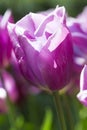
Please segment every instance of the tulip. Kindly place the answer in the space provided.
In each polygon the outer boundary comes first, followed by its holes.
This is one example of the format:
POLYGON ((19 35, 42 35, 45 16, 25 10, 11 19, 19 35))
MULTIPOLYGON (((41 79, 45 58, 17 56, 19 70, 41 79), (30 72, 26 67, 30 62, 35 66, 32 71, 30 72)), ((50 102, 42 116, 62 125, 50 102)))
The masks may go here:
POLYGON ((8 33, 7 27, 8 21, 11 22, 13 22, 12 14, 10 10, 7 10, 3 16, 0 15, 0 67, 6 67, 8 65, 10 57, 11 57, 12 44, 8 33))
POLYGON ((9 34, 12 41, 13 42, 14 50, 17 60, 18 63, 23 75, 32 85, 37 86, 44 89, 49 89, 53 91, 62 89, 65 85, 69 83, 71 77, 72 71, 72 65, 73 61, 72 54, 73 56, 72 41, 71 36, 69 31, 67 27, 66 28, 65 9, 64 7, 58 7, 57 5, 56 9, 52 10, 53 11, 48 11, 48 14, 44 15, 43 13, 30 13, 21 19, 15 24, 13 24, 9 23, 8 26, 9 34))
POLYGON ((87 65, 85 65, 81 72, 80 79, 80 91, 77 95, 78 100, 84 105, 87 106, 87 65))
POLYGON ((79 75, 80 74, 83 67, 87 62, 87 18, 86 20, 87 12, 87 7, 85 7, 83 11, 82 10, 82 14, 81 12, 76 18, 72 18, 72 17, 67 19, 67 25, 71 33, 73 42, 74 58, 74 70, 75 74, 79 75))

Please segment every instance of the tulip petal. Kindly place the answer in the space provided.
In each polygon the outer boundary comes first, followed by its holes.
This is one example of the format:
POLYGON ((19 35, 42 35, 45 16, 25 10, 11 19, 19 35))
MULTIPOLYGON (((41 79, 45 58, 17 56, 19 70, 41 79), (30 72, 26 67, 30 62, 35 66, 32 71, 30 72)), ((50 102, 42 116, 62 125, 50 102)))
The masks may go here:
POLYGON ((70 73, 67 72, 71 71, 71 66, 73 65, 69 66, 71 65, 67 63, 72 63, 72 47, 71 40, 69 40, 70 36, 68 35, 66 39, 60 44, 61 45, 57 47, 55 51, 51 52, 46 48, 42 49, 40 53, 39 58, 38 65, 41 72, 45 80, 47 85, 49 86, 51 90, 61 89, 66 83, 67 82, 69 81, 70 77, 70 73), (68 53, 69 51, 70 52, 69 54, 71 55, 68 55, 68 53))
POLYGON ((82 103, 86 106, 87 106, 87 66, 86 64, 82 70, 80 77, 80 91, 77 96, 77 97, 81 102, 82 103))
MULTIPOLYGON (((27 68, 26 72, 28 76, 29 78, 30 76, 30 81, 32 81, 37 85, 40 81, 40 83, 44 84, 44 81, 43 80, 40 72, 37 65, 39 65, 37 63, 38 55, 39 55, 38 51, 35 50, 29 43, 29 42, 26 37, 20 36, 19 37, 19 41, 20 45, 24 52, 24 58, 26 59, 23 59, 26 65, 27 65, 26 69, 27 68)), ((25 68, 24 63, 23 65, 21 64, 21 60, 20 63, 22 66, 21 66, 22 68, 23 71, 24 69, 23 68, 25 68)), ((16 53, 18 53, 17 51, 16 53)))

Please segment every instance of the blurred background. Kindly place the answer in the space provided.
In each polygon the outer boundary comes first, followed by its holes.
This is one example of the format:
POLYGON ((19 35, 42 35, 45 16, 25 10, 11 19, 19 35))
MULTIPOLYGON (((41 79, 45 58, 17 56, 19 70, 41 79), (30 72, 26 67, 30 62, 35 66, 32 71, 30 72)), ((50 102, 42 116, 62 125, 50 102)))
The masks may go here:
POLYGON ((69 15, 74 16, 75 16, 80 12, 81 12, 84 6, 86 6, 87 2, 87 0, 79 1, 81 0, 49 0, 51 1, 45 0, 21 0, 23 1, 19 0, 0 0, 0 12, 3 13, 9 8, 12 9, 15 19, 16 20, 20 19, 22 17, 28 13, 33 11, 34 12, 45 10, 50 8, 54 8, 56 5, 65 6, 67 11, 69 15))
MULTIPOLYGON (((12 114, 16 113, 17 116, 15 122, 18 128, 18 130, 58 130, 58 124, 57 122, 55 109, 52 96, 50 95, 45 94, 44 92, 40 92, 40 93, 35 95, 33 94, 28 95, 27 100, 22 100, 22 103, 18 104, 19 105, 18 107, 14 104, 10 104, 12 109, 12 114), (15 111, 14 109, 15 107, 15 111)), ((25 15, 30 12, 34 12, 46 10, 51 8, 55 8, 56 6, 57 5, 62 6, 60 5, 65 6, 66 9, 69 15, 74 17, 75 16, 82 11, 83 7, 87 5, 87 0, 79 1, 81 0, 0 0, 0 14, 4 14, 4 13, 7 9, 11 9, 14 17, 15 22, 21 18, 25 15)), ((64 101, 65 97, 61 96, 62 103, 64 110, 65 115, 69 121, 67 114, 66 115, 67 111, 73 116, 71 123, 73 123, 75 126, 75 130, 86 130, 87 126, 87 109, 80 104, 76 97, 76 95, 72 96, 68 95, 67 100, 68 107, 64 105, 64 101)), ((12 116, 12 115, 5 113, 1 113, 0 116, 0 130, 15 130, 12 126, 10 129, 11 122, 10 120, 10 124, 8 119, 12 116)), ((69 129, 69 124, 67 127, 67 130, 69 129)))

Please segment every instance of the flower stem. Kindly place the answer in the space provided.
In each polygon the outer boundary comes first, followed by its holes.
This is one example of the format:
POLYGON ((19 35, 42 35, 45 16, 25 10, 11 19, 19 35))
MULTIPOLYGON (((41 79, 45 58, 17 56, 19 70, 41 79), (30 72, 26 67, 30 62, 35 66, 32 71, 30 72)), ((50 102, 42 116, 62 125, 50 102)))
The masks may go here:
POLYGON ((63 97, 65 104, 65 109, 67 113, 67 117, 69 121, 70 130, 73 130, 74 128, 74 122, 73 115, 71 114, 73 114, 70 107, 70 103, 68 99, 68 95, 64 94, 63 97))
POLYGON ((56 91, 52 93, 54 94, 53 95, 56 107, 57 113, 58 118, 60 126, 60 130, 67 130, 65 121, 64 116, 63 110, 60 99, 59 93, 56 91))

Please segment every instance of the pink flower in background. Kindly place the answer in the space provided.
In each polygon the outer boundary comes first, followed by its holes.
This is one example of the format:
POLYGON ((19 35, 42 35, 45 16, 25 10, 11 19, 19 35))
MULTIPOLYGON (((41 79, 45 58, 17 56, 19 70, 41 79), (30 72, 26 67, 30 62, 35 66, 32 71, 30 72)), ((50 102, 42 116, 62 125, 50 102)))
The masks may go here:
MULTIPOLYGON (((3 83, 2 84, 3 84, 3 87, 5 89, 6 93, 8 93, 9 98, 13 102, 16 102, 17 100, 19 95, 18 95, 17 86, 16 86, 15 80, 11 74, 5 71, 2 72, 3 83)), ((2 82, 2 81, 1 82, 2 82)))
POLYGON ((9 72, 3 71, 2 74, 2 79, 0 76, 0 112, 7 112, 8 108, 8 106, 6 105, 8 105, 6 101, 7 99, 6 100, 7 96, 7 94, 9 98, 12 102, 16 102, 18 98, 18 94, 16 86, 15 81, 11 75, 12 74, 7 73, 9 72))
POLYGON ((86 106, 87 106, 87 66, 86 64, 82 70, 80 78, 80 91, 77 96, 77 97, 80 102, 86 106))
POLYGON ((0 82, 0 113, 5 112, 7 112, 8 107, 7 109, 6 99, 7 95, 5 90, 2 85, 1 80, 0 82))
POLYGON ((12 45, 8 32, 7 27, 8 22, 13 22, 13 19, 12 14, 10 10, 7 10, 3 16, 0 15, 0 67, 7 66, 11 55, 12 45))
POLYGON ((72 45, 72 41, 70 33, 65 24, 65 8, 63 7, 55 7, 57 8, 53 10, 45 15, 43 13, 39 13, 35 14, 36 13, 30 13, 24 17, 15 24, 9 24, 8 27, 9 32, 11 40, 12 40, 14 48, 14 50, 18 63, 23 74, 29 82, 30 81, 33 85, 38 86, 42 86, 48 88, 52 90, 58 90, 64 87, 70 80, 71 75, 72 71, 72 65, 73 61, 72 57, 73 53, 72 45))

